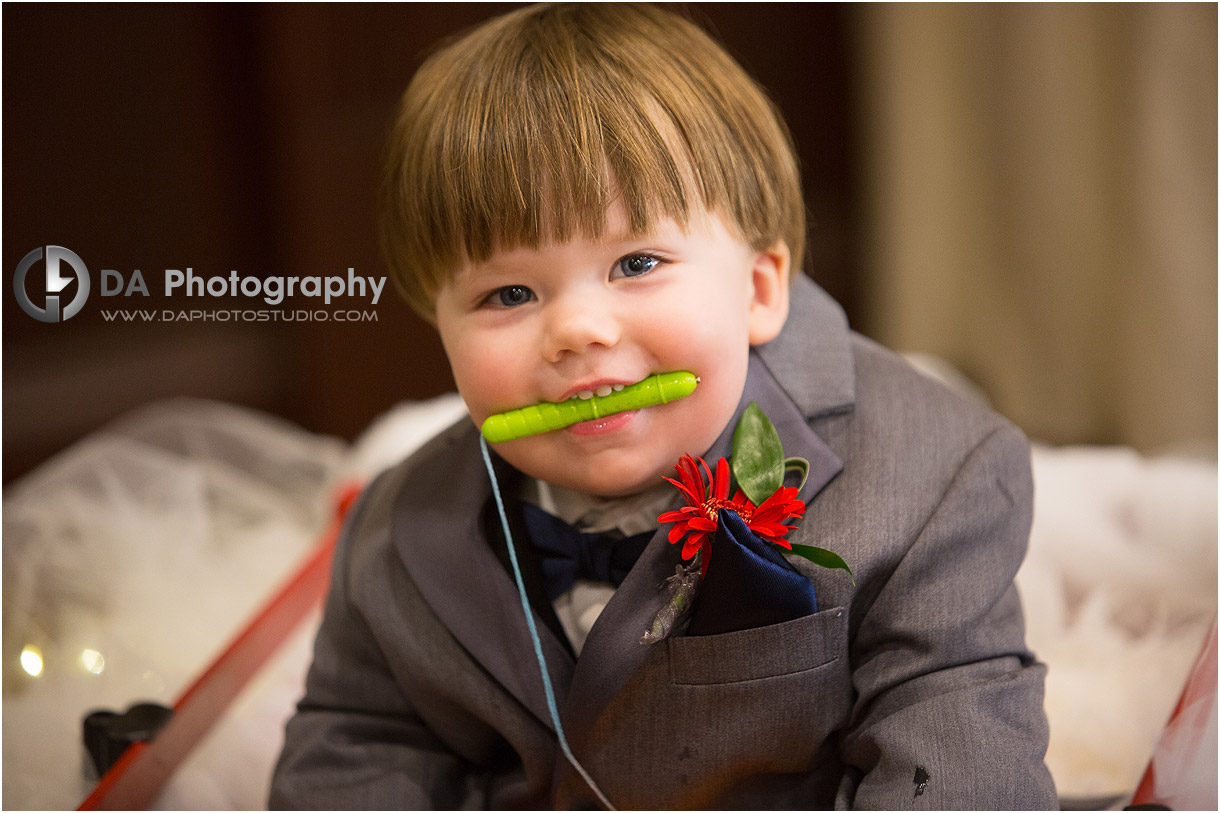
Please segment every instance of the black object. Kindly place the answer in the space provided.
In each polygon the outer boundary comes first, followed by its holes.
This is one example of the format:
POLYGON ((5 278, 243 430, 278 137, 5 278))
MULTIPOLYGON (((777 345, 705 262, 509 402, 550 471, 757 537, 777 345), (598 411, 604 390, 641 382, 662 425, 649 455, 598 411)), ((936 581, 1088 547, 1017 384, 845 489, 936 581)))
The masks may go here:
POLYGON ((120 714, 109 710, 100 710, 89 713, 83 720, 83 736, 84 742, 99 776, 104 775, 132 743, 149 741, 169 721, 173 713, 172 709, 156 703, 144 702, 131 705, 126 712, 120 714))
POLYGON ((914 797, 913 798, 923 794, 931 777, 927 770, 922 766, 916 766, 913 781, 915 785, 914 797))

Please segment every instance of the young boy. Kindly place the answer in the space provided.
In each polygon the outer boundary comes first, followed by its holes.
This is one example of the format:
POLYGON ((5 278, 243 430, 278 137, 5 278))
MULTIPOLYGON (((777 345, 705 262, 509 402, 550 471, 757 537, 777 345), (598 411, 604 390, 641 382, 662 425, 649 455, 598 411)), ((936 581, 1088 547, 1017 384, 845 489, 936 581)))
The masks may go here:
POLYGON ((795 157, 783 123, 758 86, 695 25, 657 8, 594 4, 529 7, 488 22, 432 56, 410 83, 394 130, 383 197, 385 249, 404 295, 438 329, 470 417, 373 482, 355 508, 337 549, 332 584, 307 684, 273 781, 272 806, 343 808, 592 807, 609 803, 621 808, 1053 808, 1057 799, 1043 760, 1048 734, 1041 701, 1045 669, 1027 652, 1013 578, 1024 553, 1032 510, 1028 450, 1018 430, 917 375, 894 356, 849 331, 839 307, 791 265, 803 256, 804 212, 795 157), (734 583, 720 530, 693 608, 656 644, 641 639, 667 605, 684 548, 656 518, 684 500, 665 480, 681 456, 730 457, 733 429, 749 403, 757 402, 777 428, 784 454, 808 459, 807 511, 787 541, 833 550, 855 571, 822 570, 799 558, 778 559, 810 597, 809 611, 775 615, 794 590, 734 583), (492 456, 539 641, 536 657, 476 429, 490 415, 537 403, 590 399, 674 370, 692 372, 699 385, 684 398, 492 445, 492 456), (608 586, 583 573, 556 583, 538 506, 585 531, 645 532, 608 586), (565 741, 554 724, 538 658, 544 660, 565 741))

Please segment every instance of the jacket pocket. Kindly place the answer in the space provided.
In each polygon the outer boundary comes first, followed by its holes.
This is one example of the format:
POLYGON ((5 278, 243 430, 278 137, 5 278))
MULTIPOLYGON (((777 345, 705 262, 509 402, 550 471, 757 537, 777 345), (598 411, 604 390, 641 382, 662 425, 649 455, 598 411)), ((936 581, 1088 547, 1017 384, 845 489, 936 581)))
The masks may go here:
POLYGON ((705 685, 735 683, 802 672, 824 666, 846 656, 846 615, 843 607, 835 607, 789 621, 757 628, 704 636, 681 636, 666 638, 671 682, 676 685, 705 685))

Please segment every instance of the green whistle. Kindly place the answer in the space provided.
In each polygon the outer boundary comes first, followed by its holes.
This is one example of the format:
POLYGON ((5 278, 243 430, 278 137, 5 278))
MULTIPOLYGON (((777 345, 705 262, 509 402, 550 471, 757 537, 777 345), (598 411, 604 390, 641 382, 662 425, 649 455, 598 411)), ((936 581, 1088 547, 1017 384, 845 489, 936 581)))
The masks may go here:
POLYGON ((587 400, 570 399, 560 403, 545 402, 490 416, 482 423, 481 432, 489 442, 498 443, 565 428, 580 422, 606 417, 622 412, 654 406, 674 401, 692 394, 700 380, 690 372, 680 371, 654 375, 606 396, 595 396, 587 400))

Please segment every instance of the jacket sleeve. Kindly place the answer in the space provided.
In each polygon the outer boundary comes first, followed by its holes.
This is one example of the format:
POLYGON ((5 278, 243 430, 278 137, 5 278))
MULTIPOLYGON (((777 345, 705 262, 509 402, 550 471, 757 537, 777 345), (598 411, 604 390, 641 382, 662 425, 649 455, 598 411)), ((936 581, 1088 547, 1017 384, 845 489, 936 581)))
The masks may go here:
POLYGON ((270 809, 450 809, 483 805, 479 773, 449 749, 428 729, 398 686, 372 633, 351 600, 349 573, 352 551, 363 532, 369 501, 385 498, 384 483, 374 483, 357 505, 336 546, 331 585, 307 678, 305 695, 286 727, 284 747, 273 775, 269 803, 270 809), (369 495, 382 485, 380 496, 369 495))
POLYGON ((1058 807, 1054 787, 1044 761, 1049 731, 1042 703, 1045 669, 1026 649, 1021 605, 1013 580, 1026 551, 1032 514, 1032 483, 1027 442, 1018 430, 1006 424, 986 437, 970 452, 912 544, 868 608, 850 648, 857 699, 850 727, 840 745, 846 769, 836 800, 836 808, 891 809, 1041 809, 1058 807))

